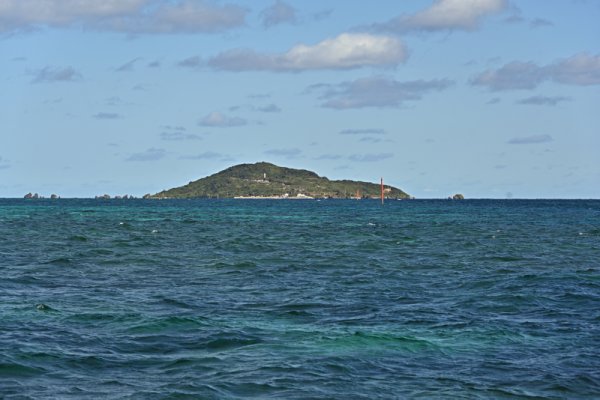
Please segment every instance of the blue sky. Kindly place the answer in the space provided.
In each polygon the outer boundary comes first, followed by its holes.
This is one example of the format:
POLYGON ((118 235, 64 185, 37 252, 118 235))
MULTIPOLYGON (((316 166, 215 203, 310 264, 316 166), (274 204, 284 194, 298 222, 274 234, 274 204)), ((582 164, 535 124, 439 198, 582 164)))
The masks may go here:
POLYGON ((184 184, 239 163, 267 161, 283 166, 310 169, 327 178, 378 181, 379 177, 419 198, 446 197, 458 191, 472 198, 600 198, 600 2, 591 0, 489 0, 339 1, 65 0, 0 0, 0 197, 21 197, 30 190, 48 196, 53 192, 66 197, 87 197, 102 193, 143 195, 184 184))

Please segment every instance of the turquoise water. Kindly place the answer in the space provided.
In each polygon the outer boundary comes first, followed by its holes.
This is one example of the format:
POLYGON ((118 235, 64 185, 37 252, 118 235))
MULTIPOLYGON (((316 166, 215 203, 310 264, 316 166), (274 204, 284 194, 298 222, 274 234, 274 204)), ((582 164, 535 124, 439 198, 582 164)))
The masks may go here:
POLYGON ((392 201, 382 206, 376 201, 327 200, 319 201, 184 200, 178 201, 0 200, 0 399, 101 398, 115 399, 194 398, 386 399, 391 398, 507 398, 555 399, 600 398, 600 201, 507 200, 503 201, 392 201))

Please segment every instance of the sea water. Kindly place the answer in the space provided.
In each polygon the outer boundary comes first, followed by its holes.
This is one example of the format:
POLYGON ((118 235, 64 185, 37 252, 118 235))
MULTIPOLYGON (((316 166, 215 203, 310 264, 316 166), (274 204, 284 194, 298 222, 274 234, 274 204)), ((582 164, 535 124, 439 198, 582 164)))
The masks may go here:
POLYGON ((517 200, 415 201, 334 200, 0 200, 0 398, 13 399, 97 398, 316 399, 464 398, 516 398, 555 399, 600 398, 600 201, 517 200))

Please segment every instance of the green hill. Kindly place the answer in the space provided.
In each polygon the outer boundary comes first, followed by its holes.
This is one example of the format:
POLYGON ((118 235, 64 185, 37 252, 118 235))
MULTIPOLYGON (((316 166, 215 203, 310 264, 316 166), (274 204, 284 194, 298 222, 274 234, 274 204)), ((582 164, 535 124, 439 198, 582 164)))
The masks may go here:
MULTIPOLYGON (((321 177, 312 171, 280 167, 265 161, 253 164, 242 164, 231 167, 213 175, 191 182, 187 185, 163 191, 153 195, 147 195, 146 198, 212 198, 257 197, 286 197, 295 198, 307 196, 315 198, 354 198, 358 193, 361 198, 380 198, 380 185, 375 183, 362 182, 347 180, 336 181, 321 177)), ((397 188, 385 185, 385 198, 398 199, 410 198, 408 194, 397 188)))

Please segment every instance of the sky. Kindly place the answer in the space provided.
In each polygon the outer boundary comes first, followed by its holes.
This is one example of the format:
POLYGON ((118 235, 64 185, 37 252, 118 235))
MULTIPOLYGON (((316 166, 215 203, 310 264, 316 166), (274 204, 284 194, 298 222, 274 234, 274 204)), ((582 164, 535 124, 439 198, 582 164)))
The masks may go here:
POLYGON ((307 169, 329 178, 378 182, 380 178, 418 198, 444 198, 458 192, 469 198, 600 198, 600 0, 379 0, 368 2, 361 0, 0 0, 0 197, 20 197, 29 192, 66 197, 91 197, 101 194, 139 196, 182 185, 240 163, 267 161, 282 166, 307 169))

